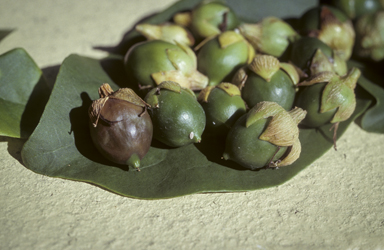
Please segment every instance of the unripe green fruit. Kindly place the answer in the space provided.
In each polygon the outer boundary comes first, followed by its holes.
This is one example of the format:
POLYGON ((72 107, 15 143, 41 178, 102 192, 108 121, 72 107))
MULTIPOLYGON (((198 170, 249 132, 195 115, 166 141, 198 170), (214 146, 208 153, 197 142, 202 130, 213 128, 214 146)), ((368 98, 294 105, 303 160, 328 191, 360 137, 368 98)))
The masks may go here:
POLYGON ((296 100, 295 105, 307 111, 306 117, 301 123, 302 125, 310 127, 318 127, 330 122, 335 114, 336 113, 336 109, 331 110, 323 113, 320 112, 321 106, 321 95, 327 83, 317 83, 310 86, 303 87, 299 92, 296 100))
POLYGON ((246 106, 244 101, 241 97, 241 93, 237 86, 229 83, 222 83, 214 87, 208 87, 201 91, 198 99, 205 112, 206 116, 206 127, 204 133, 212 135, 221 135, 226 134, 238 118, 243 115, 246 111, 246 106))
POLYGON ((241 117, 236 122, 227 135, 225 149, 222 157, 226 160, 231 160, 236 162, 246 168, 255 169, 265 167, 278 167, 287 166, 293 163, 299 158, 301 150, 301 144, 299 138, 299 130, 297 124, 304 119, 307 112, 299 108, 292 109, 291 111, 287 111, 275 102, 260 102, 241 117))
POLYGON ((252 46, 247 42, 243 36, 233 31, 227 31, 208 41, 200 48, 197 54, 197 67, 198 71, 207 76, 209 80, 208 86, 215 86, 222 82, 229 82, 239 68, 251 62, 254 56, 255 52, 252 46))
POLYGON ((267 166, 272 162, 276 161, 281 158, 287 149, 287 147, 279 147, 267 141, 261 140, 258 138, 264 131, 270 120, 271 119, 261 119, 247 128, 245 124, 248 115, 244 115, 237 120, 227 137, 225 151, 223 155, 223 159, 230 159, 245 167, 253 170, 267 166))
POLYGON ((196 99, 195 95, 190 90, 182 88, 176 82, 165 82, 153 89, 146 95, 145 100, 152 107, 149 111, 154 127, 154 138, 167 145, 173 147, 179 147, 193 143, 201 142, 201 136, 204 130, 206 122, 205 114, 203 109, 196 99))
POLYGON ((309 69, 308 68, 310 63, 317 49, 319 49, 324 53, 326 57, 331 58, 333 58, 333 52, 331 48, 323 42, 316 38, 312 37, 303 37, 293 43, 292 47, 290 60, 297 66, 303 70, 309 69))
POLYGON ((177 80, 180 85, 184 87, 198 90, 204 88, 208 83, 208 78, 197 71, 196 56, 192 49, 185 45, 181 44, 172 44, 172 43, 160 40, 152 40, 140 43, 133 46, 127 53, 124 60, 125 68, 128 75, 140 86, 154 87, 164 81, 173 81, 177 80))
POLYGON ((294 101, 296 92, 295 87, 291 79, 284 71, 280 69, 273 75, 269 82, 268 82, 260 76, 250 71, 247 79, 242 89, 242 96, 245 101, 250 109, 258 103, 264 101, 270 101, 278 103, 282 107, 287 110, 291 109, 294 101))

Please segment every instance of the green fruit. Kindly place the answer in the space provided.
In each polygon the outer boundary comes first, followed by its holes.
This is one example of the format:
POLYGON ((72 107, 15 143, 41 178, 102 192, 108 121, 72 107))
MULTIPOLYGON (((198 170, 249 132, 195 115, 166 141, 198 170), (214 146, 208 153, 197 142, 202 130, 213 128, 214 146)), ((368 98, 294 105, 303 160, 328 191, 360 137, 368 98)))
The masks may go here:
POLYGON ((240 70, 237 74, 233 81, 236 85, 240 86, 242 97, 247 104, 249 108, 251 108, 260 102, 266 101, 275 102, 287 110, 291 109, 293 104, 296 92, 295 84, 297 83, 299 78, 296 70, 292 65, 279 62, 277 58, 267 55, 258 55, 249 66, 240 70))
POLYGON ((304 87, 299 91, 295 105, 307 111, 306 117, 301 123, 302 125, 314 128, 314 127, 318 127, 330 122, 336 112, 336 108, 326 112, 322 113, 320 112, 321 106, 321 101, 322 93, 327 83, 318 83, 313 85, 304 87))
POLYGON ((222 83, 214 87, 207 87, 200 92, 198 99, 205 112, 206 116, 206 127, 204 133, 212 135, 222 135, 226 134, 237 119, 246 112, 246 108, 244 100, 241 97, 241 93, 237 86, 229 83, 222 83))
POLYGON ((239 26, 239 30, 242 35, 250 42, 256 51, 266 54, 272 55, 277 57, 281 57, 291 43, 299 38, 298 34, 289 24, 282 20, 278 18, 274 17, 267 17, 256 23, 244 23, 239 26))
POLYGON ((302 37, 302 38, 294 42, 291 50, 290 61, 303 71, 307 76, 313 76, 317 74, 325 71, 334 72, 340 75, 345 75, 347 72, 347 68, 346 61, 340 56, 332 50, 329 46, 319 39, 314 37, 302 37))
POLYGON ((277 103, 283 107, 284 109, 289 110, 292 108, 296 92, 295 87, 288 75, 282 70, 278 70, 274 75, 269 82, 268 82, 260 76, 250 72, 242 90, 242 96, 245 101, 249 107, 253 107, 258 103, 264 101, 272 101, 277 103))
POLYGON ((204 130, 206 122, 206 119, 204 111, 200 104, 197 102, 196 97, 193 92, 188 89, 181 88, 179 84, 175 82, 168 81, 162 83, 157 87, 153 89, 146 95, 145 100, 152 107, 149 111, 154 127, 154 138, 167 145, 173 147, 179 147, 193 143, 201 142, 201 136, 204 130))
POLYGON ((134 92, 129 89, 121 89, 115 92, 110 87, 107 83, 100 87, 99 93, 101 98, 93 102, 89 110, 90 122, 90 132, 92 140, 95 146, 102 155, 111 161, 120 164, 124 164, 134 168, 139 169, 140 161, 146 154, 149 150, 151 144, 153 132, 153 126, 149 115, 146 111, 147 106, 134 92))
POLYGON ((312 37, 303 37, 293 43, 292 47, 290 60, 297 66, 303 70, 308 70, 313 57, 318 49, 320 49, 328 59, 328 60, 332 60, 333 56, 333 51, 330 47, 320 40, 316 38, 312 37))
POLYGON ((299 84, 305 87, 299 91, 295 105, 309 112, 306 117, 302 122, 303 125, 310 127, 318 127, 328 123, 334 124, 334 133, 333 137, 335 150, 336 148, 336 139, 338 124, 348 119, 354 112, 356 105, 356 99, 354 91, 358 80, 361 74, 360 70, 356 68, 351 68, 345 76, 340 76, 331 72, 323 72, 316 77, 305 81, 299 84))
POLYGON ((247 42, 243 36, 233 31, 227 31, 204 43, 198 52, 197 59, 198 71, 207 76, 209 80, 208 86, 214 86, 222 82, 229 82, 237 70, 241 67, 251 62, 255 54, 253 47, 247 42))
POLYGON ((272 102, 261 102, 251 109, 249 112, 238 119, 227 135, 225 149, 222 157, 226 160, 231 160, 236 162, 244 167, 252 170, 264 167, 275 167, 286 166, 291 164, 298 159, 301 151, 301 145, 299 139, 299 130, 297 125, 305 116, 306 112, 299 108, 296 108, 288 112, 276 103, 272 102))
POLYGON ((351 57, 355 39, 355 33, 353 25, 350 19, 342 12, 336 8, 329 6, 318 6, 307 11, 300 19, 301 26, 300 30, 303 35, 307 35, 315 37, 322 41, 335 51, 335 53, 343 60, 347 60, 351 57))
POLYGON ((177 79, 180 84, 184 87, 194 89, 202 89, 207 85, 208 81, 207 77, 203 75, 196 70, 196 54, 188 47, 181 44, 174 44, 160 40, 151 40, 134 45, 127 53, 124 62, 126 71, 140 86, 154 87, 164 81, 177 79))
POLYGON ((224 159, 230 159, 245 167, 253 170, 267 166, 272 162, 274 162, 281 158, 287 149, 286 147, 279 147, 267 141, 261 140, 258 138, 264 131, 270 119, 261 119, 248 128, 246 126, 247 115, 244 115, 237 120, 227 136, 225 152, 223 156, 224 159))

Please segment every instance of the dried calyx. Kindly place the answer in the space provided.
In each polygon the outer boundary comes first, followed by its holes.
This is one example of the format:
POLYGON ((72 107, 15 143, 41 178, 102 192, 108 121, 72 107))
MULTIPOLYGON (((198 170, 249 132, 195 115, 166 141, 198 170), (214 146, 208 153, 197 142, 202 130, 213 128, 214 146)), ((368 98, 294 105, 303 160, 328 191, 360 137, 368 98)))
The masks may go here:
POLYGON ((280 147, 289 147, 289 151, 284 158, 270 164, 270 167, 280 167, 290 165, 298 159, 301 151, 301 144, 299 140, 299 133, 298 124, 306 117, 306 112, 300 108, 295 108, 289 112, 274 102, 261 102, 249 111, 247 115, 246 126, 247 128, 260 119, 272 118, 264 131, 260 136, 259 139, 269 142, 280 147))
POLYGON ((122 88, 114 92, 108 83, 104 83, 98 90, 100 98, 94 101, 93 102, 89 109, 89 116, 92 123, 94 127, 96 127, 100 118, 103 119, 101 116, 101 111, 107 101, 111 98, 123 100, 138 106, 143 107, 143 113, 139 115, 141 115, 146 112, 147 108, 151 106, 143 101, 132 89, 126 88, 122 88))

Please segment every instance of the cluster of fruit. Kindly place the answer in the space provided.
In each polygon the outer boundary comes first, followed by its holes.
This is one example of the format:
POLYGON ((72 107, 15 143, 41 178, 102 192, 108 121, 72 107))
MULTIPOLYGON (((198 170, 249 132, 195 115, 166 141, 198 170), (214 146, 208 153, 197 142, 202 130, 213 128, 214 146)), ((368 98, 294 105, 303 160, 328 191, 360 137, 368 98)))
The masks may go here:
POLYGON ((191 10, 175 14, 171 22, 158 25, 143 23, 134 28, 147 39, 132 46, 125 56, 124 63, 127 74, 132 80, 130 87, 113 91, 107 83, 99 88, 100 99, 94 101, 89 111, 91 135, 94 143, 100 152, 111 161, 139 168, 141 160, 149 150, 153 138, 170 147, 178 147, 200 142, 204 132, 204 139, 213 140, 217 137, 226 137, 226 144, 222 158, 232 160, 249 169, 286 166, 297 160, 301 151, 298 126, 314 128, 333 122, 335 150, 337 125, 349 118, 355 110, 356 102, 354 90, 361 71, 356 68, 348 69, 346 62, 352 55, 356 36, 352 21, 345 13, 334 7, 322 5, 307 11, 300 19, 295 29, 289 22, 275 17, 267 17, 256 23, 242 23, 230 7, 218 1, 204 1, 191 10))

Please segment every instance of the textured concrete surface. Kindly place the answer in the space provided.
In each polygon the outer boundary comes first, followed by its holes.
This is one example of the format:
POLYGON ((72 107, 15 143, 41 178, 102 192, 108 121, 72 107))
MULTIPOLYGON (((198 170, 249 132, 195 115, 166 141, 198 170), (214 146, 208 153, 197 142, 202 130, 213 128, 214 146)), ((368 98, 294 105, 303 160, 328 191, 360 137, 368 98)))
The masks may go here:
MULTIPOLYGON (((384 249, 384 135, 370 134, 363 131, 353 123, 344 136, 339 140, 337 152, 331 150, 288 182, 280 186, 252 192, 216 194, 199 194, 166 200, 144 201, 122 197, 89 184, 47 177, 31 172, 20 163, 20 150, 22 141, 0 137, 0 249, 384 249)), ((144 16, 163 9, 175 1, 171 0, 156 1, 152 0, 135 1, 119 0, 94 2, 90 0, 78 1, 73 0, 59 1, 47 0, 21 1, 1 0, 0 5, 0 28, 17 28, 14 32, 0 43, 0 54, 16 47, 24 47, 42 68, 54 69, 70 52, 95 57, 103 57, 104 53, 93 50, 92 46, 111 45, 119 42, 123 33, 137 21, 144 16)))

